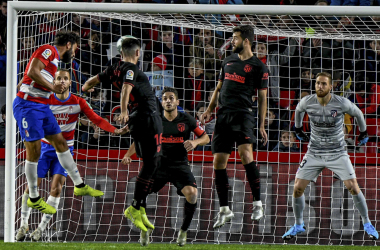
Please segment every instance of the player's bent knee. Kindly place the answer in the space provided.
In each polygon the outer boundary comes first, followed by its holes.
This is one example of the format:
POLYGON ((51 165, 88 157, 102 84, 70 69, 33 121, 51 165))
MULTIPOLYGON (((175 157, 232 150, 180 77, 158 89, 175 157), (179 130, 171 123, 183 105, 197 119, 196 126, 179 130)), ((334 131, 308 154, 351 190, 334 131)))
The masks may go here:
POLYGON ((301 187, 294 186, 293 195, 295 198, 298 198, 302 196, 304 192, 305 189, 301 187))
POLYGON ((61 193, 62 189, 62 187, 60 186, 56 186, 58 187, 51 187, 50 194, 51 196, 55 197, 59 197, 61 193))
POLYGON ((61 133, 59 133, 59 134, 47 136, 45 136, 46 138, 56 150, 57 152, 61 153, 65 152, 69 149, 67 143, 66 139, 63 137, 61 133))
POLYGON ((197 189, 195 187, 187 186, 182 190, 182 192, 185 196, 186 199, 189 203, 194 204, 197 202, 197 189))

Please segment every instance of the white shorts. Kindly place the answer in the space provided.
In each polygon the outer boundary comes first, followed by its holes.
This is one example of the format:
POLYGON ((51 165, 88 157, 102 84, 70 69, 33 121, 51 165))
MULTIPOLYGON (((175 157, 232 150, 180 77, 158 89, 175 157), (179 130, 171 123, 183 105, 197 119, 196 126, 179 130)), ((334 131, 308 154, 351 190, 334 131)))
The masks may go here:
POLYGON ((324 168, 327 168, 339 176, 342 181, 356 178, 356 175, 354 169, 350 160, 349 155, 345 154, 333 155, 326 156, 320 155, 306 154, 301 162, 296 174, 296 178, 313 181, 315 182, 320 174, 324 168))

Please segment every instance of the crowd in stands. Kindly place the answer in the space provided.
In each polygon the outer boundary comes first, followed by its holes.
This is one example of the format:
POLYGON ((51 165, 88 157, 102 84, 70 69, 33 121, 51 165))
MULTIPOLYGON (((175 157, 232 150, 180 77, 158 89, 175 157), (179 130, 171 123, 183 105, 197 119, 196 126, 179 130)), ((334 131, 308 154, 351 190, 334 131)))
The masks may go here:
MULTIPOLYGON (((37 17, 23 18, 19 33, 18 71, 21 78, 31 54, 40 45, 51 42, 60 25, 68 23, 68 28, 78 33, 81 39, 75 58, 70 65, 60 64, 61 68, 72 69, 72 92, 85 98, 94 111, 116 126, 120 126, 117 120, 120 110, 119 106, 120 97, 118 91, 113 91, 111 83, 105 83, 91 94, 81 92, 81 87, 88 78, 99 73, 108 66, 121 60, 115 46, 120 36, 133 35, 141 40, 143 51, 139 67, 146 73, 158 98, 164 86, 170 86, 178 89, 180 102, 179 110, 199 118, 207 107, 217 83, 223 59, 232 53, 231 32, 203 28, 195 29, 173 26, 159 25, 107 17, 62 13, 51 13, 37 17)), ((367 120, 376 119, 380 113, 379 59, 380 55, 380 41, 325 39, 257 35, 252 51, 269 69, 268 113, 265 123, 269 140, 268 145, 263 145, 258 135, 256 150, 287 152, 306 152, 306 145, 298 141, 294 133, 294 109, 301 98, 314 93, 315 76, 322 71, 331 72, 333 80, 333 93, 347 97, 362 110, 367 120)), ((268 4, 291 5, 303 4, 318 5, 379 5, 380 1, 374 0, 317 0, 300 1, 294 0, 276 0, 266 1, 242 0, 113 0, 83 0, 74 2, 150 3, 245 4, 268 4)), ((76 138, 78 142, 78 148, 102 149, 109 148, 128 148, 131 142, 128 136, 120 138, 106 133, 83 117, 81 117, 76 138)), ((281 29, 296 26, 297 20, 288 16, 257 16, 221 15, 211 17, 220 22, 226 21, 226 25, 233 23, 254 25, 258 28, 272 28, 281 29)), ((6 9, 7 1, 0 0, 0 86, 5 86, 6 54, 6 9)), ((340 20, 323 20, 318 24, 331 26, 329 32, 353 25, 358 19, 343 16, 340 20)), ((346 115, 344 131, 349 145, 354 145, 355 141, 356 128, 352 117, 346 115)), ((215 124, 215 116, 203 127, 211 136, 215 124)), ((0 124, 0 147, 4 147, 3 129, 5 122, 0 124)), ((304 117, 304 131, 311 132, 307 113, 304 117)), ((378 128, 370 136, 370 141, 378 143, 378 128)), ((257 109, 256 97, 252 96, 252 110, 257 109)), ((205 145, 197 150, 210 150, 210 145, 205 145)), ((317 23, 323 18, 316 16, 312 19, 317 23)), ((313 32, 312 23, 306 32, 313 32)), ((378 18, 374 17, 368 21, 377 22, 378 18)), ((187 18, 198 18, 193 15, 187 18)))

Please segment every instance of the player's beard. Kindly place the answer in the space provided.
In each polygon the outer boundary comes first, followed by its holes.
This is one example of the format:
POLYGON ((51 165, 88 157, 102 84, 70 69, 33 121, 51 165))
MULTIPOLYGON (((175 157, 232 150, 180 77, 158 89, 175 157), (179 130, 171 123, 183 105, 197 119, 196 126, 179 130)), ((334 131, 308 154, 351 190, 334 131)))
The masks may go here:
POLYGON ((328 96, 329 90, 321 92, 318 90, 317 92, 316 90, 317 97, 323 98, 323 96, 324 98, 327 94, 328 96))
POLYGON ((171 108, 164 107, 164 110, 169 113, 170 113, 176 110, 177 106, 173 105, 172 104, 171 108))
POLYGON ((65 63, 70 63, 72 59, 72 53, 73 55, 72 49, 69 49, 69 50, 65 52, 61 59, 62 62, 65 63))
POLYGON ((239 45, 235 45, 233 48, 233 52, 236 53, 241 53, 239 52, 243 51, 244 47, 243 47, 242 43, 239 45))

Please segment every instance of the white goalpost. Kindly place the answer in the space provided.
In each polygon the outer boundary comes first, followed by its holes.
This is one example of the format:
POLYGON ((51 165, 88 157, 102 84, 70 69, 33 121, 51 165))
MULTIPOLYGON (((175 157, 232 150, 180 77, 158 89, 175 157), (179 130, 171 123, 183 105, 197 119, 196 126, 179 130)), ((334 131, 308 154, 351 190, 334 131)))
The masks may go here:
MULTIPOLYGON (((282 244, 281 236, 294 221, 291 200, 295 176, 306 145, 295 141, 291 142, 299 151, 271 152, 281 139, 283 133, 291 134, 294 108, 300 98, 313 92, 313 74, 322 71, 331 72, 335 83, 334 92, 351 97, 361 105, 356 97, 360 73, 368 83, 380 84, 377 73, 380 68, 370 68, 373 64, 367 52, 372 48, 369 42, 380 40, 380 7, 316 6, 217 5, 77 3, 8 1, 6 113, 7 117, 5 163, 4 242, 14 242, 19 223, 21 197, 26 185, 23 166, 26 155, 13 115, 12 104, 17 92, 17 84, 30 57, 29 53, 45 43, 52 43, 55 32, 62 30, 73 30, 81 35, 80 53, 76 56, 77 68, 72 65, 67 66, 74 77, 71 92, 81 95, 80 87, 84 79, 101 72, 108 63, 118 60, 116 42, 123 35, 134 35, 141 40, 143 51, 140 67, 150 79, 158 97, 163 86, 173 86, 181 92, 180 106, 195 118, 214 89, 223 59, 231 53, 230 39, 232 28, 237 25, 247 24, 254 26, 256 45, 261 44, 266 52, 261 60, 271 69, 268 104, 268 126, 270 146, 263 147, 258 141, 254 156, 260 168, 261 184, 261 196, 266 214, 261 221, 252 223, 250 219, 252 196, 236 149, 231 155, 227 168, 230 185, 230 203, 235 216, 232 222, 219 230, 212 230, 213 217, 219 209, 213 178, 212 157, 209 146, 202 147, 189 154, 189 159, 199 190, 197 211, 190 228, 188 243, 241 243, 282 244), (171 51, 164 64, 161 60, 160 73, 152 67, 159 55, 167 54, 171 51), (170 32, 173 36, 170 49, 164 52, 164 32, 170 32), (200 76, 189 73, 199 67, 200 76)), ((44 234, 43 241, 60 241, 137 242, 139 233, 122 215, 133 194, 134 184, 141 162, 136 159, 129 167, 121 165, 120 161, 131 143, 131 137, 108 137, 86 123, 86 118, 82 116, 78 123, 74 146, 75 160, 86 183, 105 192, 105 197, 98 200, 90 198, 79 199, 73 196, 73 184, 68 177, 57 213, 44 234)), ((341 181, 333 179, 331 173, 324 170, 318 181, 309 185, 305 192, 307 202, 304 213, 307 232, 298 237, 296 244, 372 245, 365 237, 359 215, 341 181)), ((366 147, 356 148, 352 145, 348 149, 357 172, 359 184, 366 197, 373 226, 377 227, 379 191, 378 150, 380 123, 377 110, 366 116, 371 139, 366 147)), ((183 216, 183 198, 179 198, 174 187, 170 186, 148 198, 148 217, 157 225, 152 237, 153 242, 173 242, 183 216)), ((102 116, 115 125, 113 118, 117 113, 117 92, 112 85, 99 87, 98 94, 84 96, 102 116)), ((354 122, 348 120, 345 129, 347 141, 355 143, 357 129, 354 122)), ((45 180, 40 188, 41 198, 48 195, 51 181, 45 180)), ((31 213, 30 230, 38 224, 42 216, 36 212, 31 213)), ((211 138, 212 123, 204 127, 211 138)), ((256 56, 260 55, 258 47, 254 47, 256 56)), ((373 91, 365 87, 366 94, 373 91)))

